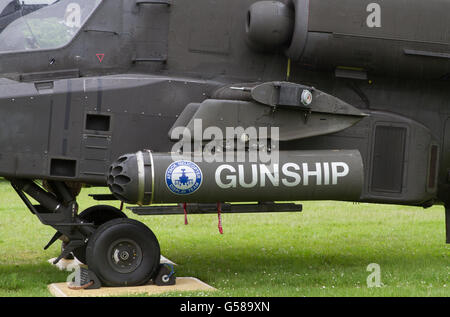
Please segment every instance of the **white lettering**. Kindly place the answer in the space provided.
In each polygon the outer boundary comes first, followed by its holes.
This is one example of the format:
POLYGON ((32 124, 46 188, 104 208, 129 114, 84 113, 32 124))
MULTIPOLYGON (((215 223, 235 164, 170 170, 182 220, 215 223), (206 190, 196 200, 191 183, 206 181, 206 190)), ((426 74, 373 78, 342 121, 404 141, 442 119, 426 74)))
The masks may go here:
POLYGON ((204 132, 204 140, 212 140, 204 146, 204 158, 205 162, 209 163, 218 162, 223 162, 223 154, 222 150, 223 146, 223 137, 222 130, 216 127, 208 127, 204 132))
POLYGON ((370 13, 367 18, 366 22, 368 27, 371 28, 380 28, 381 26, 381 6, 377 3, 370 3, 367 7, 367 12, 369 12, 370 13))
POLYGON ((314 171, 309 171, 307 163, 303 163, 303 174, 304 184, 305 186, 309 185, 309 177, 312 176, 316 176, 316 183, 317 185, 321 185, 322 183, 322 175, 321 164, 319 163, 315 163, 316 167, 316 170, 314 171))
POLYGON ((71 3, 67 6, 66 10, 65 19, 65 25, 68 27, 73 27, 80 28, 81 26, 81 8, 79 4, 75 3, 71 3))
POLYGON ((258 182, 258 171, 257 166, 256 164, 252 164, 252 169, 251 182, 249 183, 245 183, 245 178, 244 167, 243 165, 239 165, 238 167, 239 173, 239 185, 244 188, 252 188, 256 186, 258 182))
POLYGON ((281 173, 279 164, 265 165, 267 164, 247 164, 249 165, 240 164, 235 167, 231 165, 221 165, 216 169, 215 176, 216 183, 219 187, 224 189, 240 187, 245 188, 264 187, 268 186, 279 187, 281 177, 281 185, 288 187, 295 187, 301 185, 306 186, 313 185, 317 186, 326 185, 338 185, 339 179, 349 175, 350 169, 347 163, 341 162, 326 162, 322 163, 314 163, 310 164, 306 163, 301 163, 302 169, 297 163, 286 163, 281 166, 281 173), (316 177, 315 181, 311 180, 310 177, 316 177), (311 169, 311 166, 315 166, 315 170, 311 169))
POLYGON ((266 175, 272 184, 272 185, 278 187, 279 185, 279 165, 277 164, 273 164, 273 175, 272 173, 266 165, 260 165, 260 169, 261 187, 265 187, 266 183, 266 175))
POLYGON ((217 168, 215 175, 215 179, 218 186, 223 189, 234 188, 237 186, 236 181, 236 176, 234 175, 230 175, 226 176, 226 180, 229 180, 230 182, 226 184, 222 182, 221 178, 221 174, 223 170, 228 170, 232 173, 236 173, 236 169, 233 166, 229 165, 221 165, 221 166, 217 168))
POLYGON ((171 132, 171 140, 179 140, 172 146, 172 157, 173 161, 185 160, 189 160, 191 158, 190 154, 191 150, 191 143, 190 141, 191 137, 190 130, 182 127, 175 127, 171 132))
POLYGON ((287 187, 294 187, 299 185, 301 181, 301 177, 298 173, 289 171, 289 168, 293 168, 294 170, 299 171, 300 169, 299 165, 298 165, 294 163, 287 163, 282 166, 282 173, 287 177, 293 178, 295 180, 291 182, 290 182, 286 179, 282 179, 282 184, 287 187))
POLYGON ((198 163, 202 162, 202 152, 203 134, 202 119, 194 119, 194 143, 193 154, 194 162, 198 163))
POLYGON ((181 304, 180 311, 183 312, 205 312, 209 314, 207 315, 211 315, 214 309, 215 304, 199 304, 191 303, 189 300, 187 303, 183 304, 181 304))
POLYGON ((372 263, 367 266, 367 271, 372 272, 366 279, 367 285, 368 288, 379 287, 381 287, 381 269, 379 264, 375 263, 372 263))
POLYGON ((328 162, 324 162, 326 163, 323 163, 324 185, 329 185, 330 183, 329 167, 329 163, 328 162))
POLYGON ((332 175, 332 184, 335 185, 337 184, 339 176, 340 177, 344 177, 348 175, 349 173, 349 167, 346 163, 342 162, 333 162, 331 163, 332 175), (340 172, 339 173, 338 169, 340 166, 343 170, 340 172))

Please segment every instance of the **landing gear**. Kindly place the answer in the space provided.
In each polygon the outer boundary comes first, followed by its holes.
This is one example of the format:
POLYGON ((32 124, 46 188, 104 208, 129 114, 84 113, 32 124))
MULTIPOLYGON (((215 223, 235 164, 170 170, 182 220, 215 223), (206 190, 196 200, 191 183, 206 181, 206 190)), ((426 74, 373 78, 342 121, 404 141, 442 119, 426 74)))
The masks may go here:
MULTIPOLYGON (((93 223, 95 230, 103 224, 111 220, 116 219, 120 219, 127 218, 127 215, 118 209, 114 207, 106 205, 97 205, 89 208, 80 213, 78 217, 84 223, 93 223)), ((86 255, 86 244, 84 246, 77 248, 73 251, 73 255, 81 262, 84 264, 87 264, 86 255)))
POLYGON ((25 179, 10 179, 11 185, 28 208, 43 224, 51 226, 57 231, 44 249, 46 249, 61 238, 64 242, 61 253, 53 263, 55 264, 72 253, 82 262, 88 264, 89 268, 101 281, 104 286, 131 286, 144 284, 157 275, 161 269, 160 262, 160 246, 153 232, 143 224, 135 220, 129 219, 119 210, 110 206, 95 206, 88 209, 78 215, 78 206, 75 195, 66 183, 59 181, 48 181, 44 188, 34 181, 25 179), (34 205, 28 196, 32 198, 40 204, 34 205))
POLYGON ((155 276, 159 268, 160 262, 160 246, 155 236, 151 230, 143 224, 135 220, 129 219, 115 219, 105 223, 98 228, 90 238, 86 250, 87 263, 90 269, 94 271, 101 280, 105 286, 120 286, 141 285, 146 283, 155 276))

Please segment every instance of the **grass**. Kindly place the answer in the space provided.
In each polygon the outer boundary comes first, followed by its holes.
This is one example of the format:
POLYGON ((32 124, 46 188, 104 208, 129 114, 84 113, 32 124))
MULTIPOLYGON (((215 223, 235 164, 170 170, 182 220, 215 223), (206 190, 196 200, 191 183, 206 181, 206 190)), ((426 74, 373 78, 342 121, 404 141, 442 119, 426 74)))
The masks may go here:
MULTIPOLYGON (((419 208, 400 206, 328 202, 305 202, 303 213, 267 214, 223 214, 224 236, 218 233, 216 215, 189 215, 189 226, 184 226, 184 216, 167 216, 137 217, 128 212, 129 216, 144 222, 154 231, 160 242, 163 254, 178 264, 176 268, 178 276, 195 276, 217 288, 217 292, 170 293, 163 296, 296 296, 449 296, 449 246, 445 244, 444 208, 437 206, 426 210, 419 208), (370 263, 380 264, 382 288, 367 288, 366 280, 370 272, 365 270, 370 263)), ((65 281, 68 273, 59 271, 48 264, 47 260, 58 255, 59 242, 46 251, 41 250, 55 231, 51 228, 41 225, 37 218, 32 216, 6 182, 0 182, 0 296, 50 296, 46 284, 65 281)), ((106 192, 106 189, 85 189, 79 198, 80 211, 96 203, 87 194, 106 192)))

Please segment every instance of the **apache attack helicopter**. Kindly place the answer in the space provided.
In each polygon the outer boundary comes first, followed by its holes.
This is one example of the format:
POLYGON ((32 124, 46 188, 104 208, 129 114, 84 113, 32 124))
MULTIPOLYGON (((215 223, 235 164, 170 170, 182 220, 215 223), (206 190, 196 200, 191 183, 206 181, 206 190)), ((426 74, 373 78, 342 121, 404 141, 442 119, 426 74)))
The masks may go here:
POLYGON ((156 236, 146 227, 115 208, 101 205, 79 212, 76 197, 84 186, 110 186, 111 195, 93 195, 96 200, 114 199, 140 206, 131 208, 136 214, 288 211, 301 210, 301 205, 278 202, 309 200, 336 200, 430 207, 434 204, 445 205, 447 237, 449 243, 450 201, 450 32, 450 1, 432 0, 389 1, 377 0, 55 0, 0 0, 0 176, 6 178, 31 212, 44 224, 57 230, 49 245, 61 238, 66 244, 57 260, 72 254, 89 266, 105 286, 138 285, 147 282, 158 274, 160 250, 156 236))

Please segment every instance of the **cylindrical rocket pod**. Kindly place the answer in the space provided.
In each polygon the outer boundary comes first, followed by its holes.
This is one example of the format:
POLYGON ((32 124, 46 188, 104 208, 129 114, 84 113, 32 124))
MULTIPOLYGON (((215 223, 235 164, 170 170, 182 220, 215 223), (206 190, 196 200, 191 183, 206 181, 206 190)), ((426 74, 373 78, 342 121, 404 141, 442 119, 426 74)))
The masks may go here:
POLYGON ((279 152, 276 159, 272 159, 269 163, 264 163, 258 158, 253 162, 248 154, 244 155, 243 159, 232 162, 215 162, 210 163, 197 156, 194 160, 178 159, 172 153, 153 153, 149 151, 142 151, 135 154, 128 154, 121 157, 110 167, 107 183, 113 194, 119 199, 128 203, 143 205, 158 203, 173 203, 253 202, 315 200, 340 200, 355 201, 359 200, 363 185, 363 165, 360 153, 356 150, 328 150, 324 151, 293 151, 279 152))

